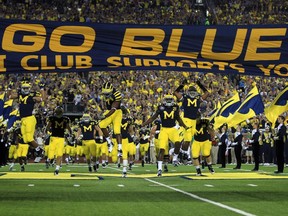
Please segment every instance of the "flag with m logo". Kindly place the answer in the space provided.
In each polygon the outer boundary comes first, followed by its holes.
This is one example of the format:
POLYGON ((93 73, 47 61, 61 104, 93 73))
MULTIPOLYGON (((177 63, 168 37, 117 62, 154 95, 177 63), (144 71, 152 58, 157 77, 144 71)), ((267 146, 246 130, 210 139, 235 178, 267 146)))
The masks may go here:
POLYGON ((224 103, 223 104, 219 110, 217 112, 214 118, 214 127, 215 129, 220 128, 223 124, 227 123, 229 119, 239 107, 241 103, 240 97, 238 92, 234 95, 224 103))
POLYGON ((234 127, 238 125, 238 124, 255 116, 259 114, 264 112, 264 105, 260 94, 259 93, 257 86, 254 86, 246 96, 244 101, 242 102, 240 106, 235 112, 228 120, 228 122, 227 122, 229 127, 234 127))
POLYGON ((276 97, 271 103, 268 107, 265 108, 264 112, 267 119, 269 121, 272 123, 272 127, 274 127, 278 116, 287 111, 288 111, 288 86, 286 86, 276 97))

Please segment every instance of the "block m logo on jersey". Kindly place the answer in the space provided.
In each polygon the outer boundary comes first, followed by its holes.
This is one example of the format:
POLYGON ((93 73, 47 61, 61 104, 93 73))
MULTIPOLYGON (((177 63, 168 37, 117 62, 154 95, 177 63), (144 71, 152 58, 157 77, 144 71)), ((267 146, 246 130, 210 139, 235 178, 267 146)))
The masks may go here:
POLYGON ((92 131, 92 125, 87 126, 89 127, 83 126, 84 132, 88 131, 92 131))
POLYGON ((169 113, 166 111, 164 111, 164 119, 169 119, 167 118, 174 119, 174 111, 171 111, 171 113, 169 113))
POLYGON ((63 128, 64 127, 64 123, 62 120, 61 122, 55 121, 55 128, 63 128))
POLYGON ((125 123, 120 126, 124 129, 122 130, 126 130, 128 125, 127 121, 126 123, 125 123))
POLYGON ((193 100, 192 100, 188 98, 187 101, 187 105, 188 107, 192 106, 197 107, 197 99, 196 98, 193 100))
POLYGON ((200 130, 197 130, 196 128, 196 133, 197 135, 201 135, 202 134, 203 135, 204 134, 203 127, 201 127, 200 130))
POLYGON ((23 104, 27 104, 27 102, 28 96, 22 97, 22 95, 20 95, 19 100, 19 102, 23 104))

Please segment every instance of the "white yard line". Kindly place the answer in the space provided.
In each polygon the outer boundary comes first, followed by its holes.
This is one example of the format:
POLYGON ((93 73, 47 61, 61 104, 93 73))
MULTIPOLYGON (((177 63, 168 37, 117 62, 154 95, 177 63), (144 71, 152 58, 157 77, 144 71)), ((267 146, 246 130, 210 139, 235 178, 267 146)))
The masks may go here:
POLYGON ((186 192, 176 188, 161 183, 147 178, 144 179, 146 180, 153 183, 167 188, 175 191, 181 193, 198 200, 212 204, 225 209, 232 211, 241 215, 248 216, 255 216, 255 215, 241 210, 239 209, 234 208, 223 204, 218 202, 213 201, 205 198, 200 197, 194 194, 186 192))

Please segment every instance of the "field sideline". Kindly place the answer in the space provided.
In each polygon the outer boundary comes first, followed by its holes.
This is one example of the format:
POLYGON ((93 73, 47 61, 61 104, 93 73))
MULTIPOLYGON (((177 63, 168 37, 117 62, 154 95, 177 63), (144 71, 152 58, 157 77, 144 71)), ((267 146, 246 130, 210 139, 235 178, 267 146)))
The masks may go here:
POLYGON ((21 166, 15 165, 14 171, 8 171, 9 167, 1 167, 0 172, 0 187, 1 215, 5 216, 30 215, 128 215, 164 215, 214 215, 272 215, 281 214, 286 215, 288 210, 288 201, 287 197, 288 191, 288 175, 287 171, 279 175, 274 175, 275 166, 260 166, 260 172, 251 172, 253 165, 243 165, 241 170, 233 170, 234 165, 228 165, 226 169, 220 169, 214 165, 216 173, 213 175, 209 173, 207 168, 203 171, 204 177, 195 176, 195 170, 193 166, 183 166, 175 167, 169 165, 169 173, 163 173, 163 178, 156 177, 156 165, 145 164, 145 168, 138 164, 133 167, 127 178, 121 178, 122 169, 111 163, 106 169, 100 168, 98 173, 89 173, 86 164, 65 165, 61 168, 59 176, 54 176, 52 167, 46 169, 44 163, 38 164, 27 164, 25 172, 19 172, 21 166))

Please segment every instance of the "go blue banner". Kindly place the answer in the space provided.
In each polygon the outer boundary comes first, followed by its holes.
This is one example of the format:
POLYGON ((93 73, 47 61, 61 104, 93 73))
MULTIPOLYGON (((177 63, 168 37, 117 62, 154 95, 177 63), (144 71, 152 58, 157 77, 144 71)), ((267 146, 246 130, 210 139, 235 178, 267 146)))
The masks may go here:
POLYGON ((148 25, 106 24, 89 23, 32 21, 14 20, 1 20, 0 33, 1 48, 0 53, 0 73, 63 72, 116 70, 169 70, 207 72, 227 74, 236 74, 281 77, 288 77, 288 44, 287 25, 256 25, 234 26, 182 26, 148 25))

